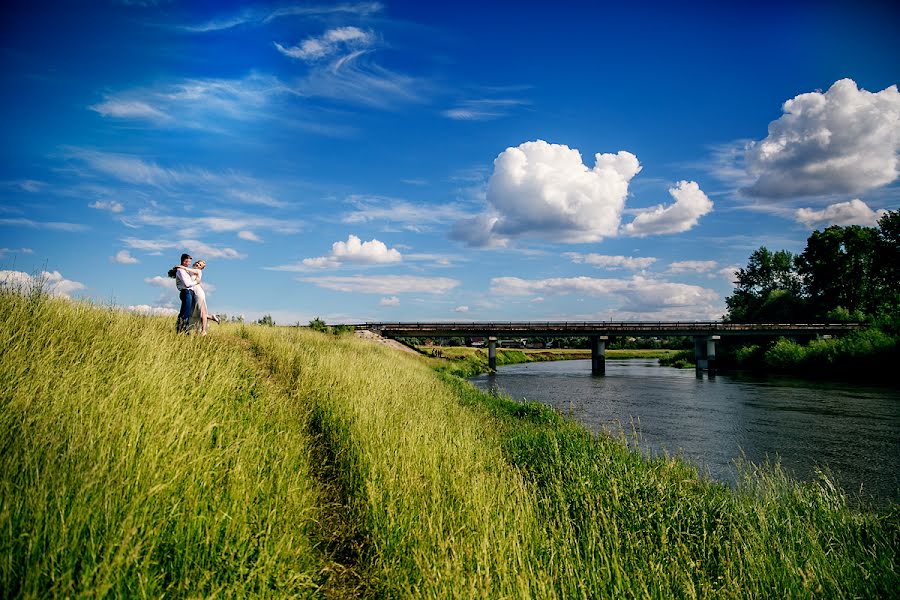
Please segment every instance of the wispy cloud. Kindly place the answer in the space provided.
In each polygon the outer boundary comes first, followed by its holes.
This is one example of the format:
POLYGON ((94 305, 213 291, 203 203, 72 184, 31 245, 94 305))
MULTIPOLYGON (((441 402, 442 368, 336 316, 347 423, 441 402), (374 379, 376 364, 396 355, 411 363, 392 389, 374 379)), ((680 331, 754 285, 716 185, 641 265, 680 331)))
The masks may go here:
POLYGON ((563 253, 564 257, 577 264, 586 264, 600 268, 612 270, 622 269, 635 270, 646 269, 658 260, 653 257, 629 257, 618 255, 602 255, 593 253, 585 254, 575 253, 563 253))
POLYGON ((508 115, 515 109, 530 103, 525 100, 507 98, 505 99, 472 99, 463 101, 452 108, 445 110, 442 114, 446 117, 454 120, 471 121, 483 121, 499 119, 508 115))
POLYGON ((48 222, 36 221, 24 218, 8 218, 6 219, 0 219, 0 226, 10 226, 25 227, 35 229, 42 229, 58 231, 73 232, 81 232, 89 230, 87 226, 80 224, 64 222, 48 222))
POLYGON ((398 275, 390 276, 366 276, 358 275, 344 277, 334 276, 306 277, 298 279, 298 281, 310 283, 322 288, 348 293, 360 293, 386 295, 395 295, 407 293, 421 293, 433 295, 439 295, 446 294, 460 284, 458 280, 447 278, 436 278, 398 275))
POLYGON ((134 226, 155 226, 171 231, 178 231, 184 235, 191 236, 204 232, 221 233, 235 233, 249 229, 273 231, 282 234, 290 234, 300 232, 306 226, 302 221, 291 219, 282 219, 259 216, 255 214, 232 211, 228 212, 218 211, 218 216, 200 215, 180 215, 164 214, 149 210, 139 211, 136 216, 127 218, 126 222, 134 226))
POLYGON ((396 225, 405 230, 417 232, 429 231, 433 226, 446 224, 471 215, 471 209, 460 203, 433 204, 429 203, 416 203, 401 199, 379 196, 354 195, 347 198, 347 202, 354 208, 342 215, 341 222, 348 224, 357 224, 381 221, 396 225))
POLYGON ((274 44, 280 53, 291 58, 312 62, 318 61, 348 50, 357 50, 369 47, 374 41, 374 35, 370 32, 355 27, 349 26, 330 29, 320 36, 306 38, 295 46, 291 47, 286 47, 276 41, 274 44))
POLYGON ((346 3, 330 5, 298 5, 286 6, 272 10, 254 9, 248 9, 236 14, 216 18, 200 24, 179 26, 180 30, 196 33, 202 33, 220 31, 242 26, 257 26, 266 24, 277 19, 289 17, 314 17, 341 14, 361 16, 367 16, 380 12, 383 8, 382 4, 377 2, 361 2, 359 3, 346 3))
POLYGON ((273 118, 272 105, 284 97, 296 95, 294 91, 274 76, 252 73, 240 79, 185 79, 177 82, 151 87, 127 90, 105 96, 103 101, 88 107, 102 116, 108 118, 147 121, 156 126, 222 130, 222 120, 248 121, 273 118))
MULTIPOLYGON (((130 248, 146 251, 152 254, 158 254, 168 250, 187 250, 197 258, 212 259, 245 259, 246 255, 239 252, 232 248, 215 246, 198 240, 184 239, 178 241, 158 240, 149 240, 134 238, 125 238, 121 241, 130 248)), ((128 255, 127 251, 119 252, 128 255)))

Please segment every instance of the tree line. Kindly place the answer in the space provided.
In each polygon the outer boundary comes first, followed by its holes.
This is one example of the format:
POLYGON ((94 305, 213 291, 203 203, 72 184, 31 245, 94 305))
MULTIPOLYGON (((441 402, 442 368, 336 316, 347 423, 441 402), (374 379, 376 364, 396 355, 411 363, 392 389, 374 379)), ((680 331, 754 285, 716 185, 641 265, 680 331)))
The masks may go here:
POLYGON ((751 254, 747 266, 738 270, 733 294, 726 299, 727 312, 726 320, 734 322, 872 321, 897 320, 900 312, 900 210, 887 212, 879 219, 876 227, 851 226, 830 226, 809 236, 804 250, 799 256, 784 250, 772 252, 763 246, 751 254))

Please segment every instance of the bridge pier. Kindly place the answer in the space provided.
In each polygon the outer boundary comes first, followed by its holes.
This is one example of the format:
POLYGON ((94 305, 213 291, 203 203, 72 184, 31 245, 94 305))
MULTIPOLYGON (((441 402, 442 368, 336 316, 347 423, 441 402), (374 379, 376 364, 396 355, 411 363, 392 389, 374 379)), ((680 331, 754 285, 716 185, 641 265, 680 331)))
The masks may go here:
POLYGON ((605 353, 608 336, 590 336, 591 362, 592 375, 605 376, 605 353))
POLYGON ((488 368, 491 373, 495 373, 497 369, 496 360, 496 347, 498 338, 494 336, 488 336, 488 368))
POLYGON ((706 370, 710 378, 714 378, 716 373, 716 341, 721 339, 721 336, 715 335, 710 336, 698 336, 694 338, 696 373, 699 378, 702 378, 702 372, 706 370))

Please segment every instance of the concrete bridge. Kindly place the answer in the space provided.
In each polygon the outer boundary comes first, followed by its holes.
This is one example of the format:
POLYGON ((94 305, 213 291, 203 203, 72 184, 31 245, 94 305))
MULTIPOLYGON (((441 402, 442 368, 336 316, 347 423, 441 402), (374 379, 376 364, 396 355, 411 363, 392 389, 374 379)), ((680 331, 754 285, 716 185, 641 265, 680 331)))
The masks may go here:
POLYGON ((387 337, 485 337, 488 341, 489 369, 496 371, 496 349, 498 337, 587 337, 590 342, 593 375, 605 375, 605 349, 609 338, 626 336, 647 337, 687 336, 694 338, 698 373, 705 370, 713 377, 716 367, 716 342, 726 336, 811 338, 844 334, 862 327, 860 323, 733 323, 717 321, 654 322, 444 322, 422 323, 417 322, 369 323, 354 325, 358 329, 369 329, 387 337))

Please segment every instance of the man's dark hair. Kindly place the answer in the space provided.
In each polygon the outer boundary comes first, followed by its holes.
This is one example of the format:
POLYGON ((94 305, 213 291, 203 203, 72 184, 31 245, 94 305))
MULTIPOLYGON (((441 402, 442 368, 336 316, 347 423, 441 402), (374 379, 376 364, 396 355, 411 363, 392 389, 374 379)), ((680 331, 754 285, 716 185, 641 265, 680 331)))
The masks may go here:
POLYGON ((192 257, 189 254, 185 253, 181 255, 181 261, 182 263, 185 259, 189 259, 189 261, 192 257))

